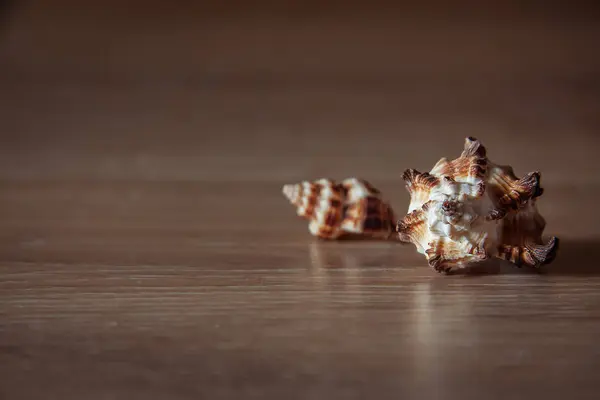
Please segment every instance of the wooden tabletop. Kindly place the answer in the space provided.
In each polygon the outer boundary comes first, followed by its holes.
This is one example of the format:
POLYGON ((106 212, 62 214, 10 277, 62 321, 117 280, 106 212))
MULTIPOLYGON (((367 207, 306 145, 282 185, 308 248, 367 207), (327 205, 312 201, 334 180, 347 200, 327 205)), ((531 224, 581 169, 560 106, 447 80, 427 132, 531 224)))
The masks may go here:
POLYGON ((88 11, 64 0, 64 14, 37 2, 18 8, 1 41, 2 66, 0 176, 0 399, 7 399, 527 399, 597 399, 600 392, 600 269, 597 254, 600 243, 598 137, 600 104, 597 45, 599 27, 585 14, 558 14, 542 19, 502 13, 486 20, 424 18, 422 10, 401 24, 383 12, 361 20, 359 12, 336 19, 331 10, 315 15, 299 10, 300 19, 288 19, 285 9, 246 17, 215 8, 211 17, 148 5, 141 13, 109 12, 99 4, 88 11), (313 238, 281 193, 281 185, 307 179, 365 177, 381 190, 400 215, 408 207, 408 195, 399 177, 405 168, 429 169, 440 157, 459 155, 465 135, 482 139, 492 160, 513 165, 519 175, 539 169, 545 193, 538 204, 548 223, 546 233, 562 238, 557 260, 539 272, 516 268, 499 261, 454 277, 435 274, 412 246, 389 242, 323 242, 313 238))

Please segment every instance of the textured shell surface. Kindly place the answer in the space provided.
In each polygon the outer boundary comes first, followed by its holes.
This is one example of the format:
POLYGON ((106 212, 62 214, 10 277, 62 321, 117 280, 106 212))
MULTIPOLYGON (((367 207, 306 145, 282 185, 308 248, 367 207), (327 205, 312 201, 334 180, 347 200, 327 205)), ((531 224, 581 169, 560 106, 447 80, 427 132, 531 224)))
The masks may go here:
POLYGON ((450 161, 443 157, 429 172, 422 173, 413 169, 406 170, 402 177, 411 196, 408 214, 398 222, 397 229, 401 241, 413 243, 419 252, 425 255, 430 265, 439 272, 444 272, 492 257, 504 258, 518 265, 536 266, 552 261, 558 242, 556 238, 551 238, 547 244, 542 241, 542 234, 546 223, 536 208, 536 199, 544 192, 540 186, 540 174, 534 171, 519 180, 510 167, 497 165, 488 160, 484 146, 477 139, 469 137, 465 141, 465 147, 459 158, 450 161))
POLYGON ((394 235, 395 218, 392 210, 388 203, 381 198, 381 193, 368 182, 357 178, 347 178, 340 183, 327 179, 322 179, 284 185, 283 193, 286 197, 296 208, 299 216, 309 221, 309 231, 312 235, 325 239, 336 239, 346 236, 387 239, 394 235))

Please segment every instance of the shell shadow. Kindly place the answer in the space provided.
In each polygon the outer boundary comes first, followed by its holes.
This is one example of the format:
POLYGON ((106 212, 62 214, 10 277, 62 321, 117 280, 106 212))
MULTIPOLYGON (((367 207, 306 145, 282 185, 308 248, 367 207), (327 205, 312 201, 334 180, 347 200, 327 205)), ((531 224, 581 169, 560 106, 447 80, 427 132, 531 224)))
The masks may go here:
POLYGON ((562 239, 558 250, 556 258, 552 263, 542 267, 540 273, 548 275, 581 276, 600 276, 600 265, 596 252, 600 245, 600 239, 592 240, 566 240, 562 239))
POLYGON ((509 262, 497 259, 493 259, 481 264, 473 266, 469 268, 451 273, 451 275, 473 276, 505 274, 532 274, 554 276, 600 276, 600 264, 598 261, 598 257, 595 253, 600 245, 600 240, 575 240, 561 239, 560 244, 556 257, 552 263, 542 266, 538 269, 525 267, 521 268, 517 268, 509 262))

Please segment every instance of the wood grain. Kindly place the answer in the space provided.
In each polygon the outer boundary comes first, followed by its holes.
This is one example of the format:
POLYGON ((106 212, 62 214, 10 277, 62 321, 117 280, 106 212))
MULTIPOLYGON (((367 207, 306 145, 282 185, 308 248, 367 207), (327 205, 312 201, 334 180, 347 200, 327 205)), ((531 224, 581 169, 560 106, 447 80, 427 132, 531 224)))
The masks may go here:
POLYGON ((285 6, 271 12, 255 10, 250 17, 217 8, 210 14, 173 6, 162 13, 155 2, 128 14, 114 2, 85 9, 65 0, 63 12, 40 1, 19 6, 0 44, 3 70, 0 115, 3 125, 0 153, 0 399, 7 399, 400 399, 533 399, 596 399, 600 390, 600 267, 596 256, 600 243, 597 208, 600 185, 597 157, 600 103, 597 46, 598 28, 591 15, 560 13, 546 19, 530 15, 479 13, 476 20, 459 13, 447 21, 420 11, 403 25, 384 12, 369 11, 369 18, 355 10, 339 17, 331 10, 303 9, 298 19, 289 19, 285 6), (408 196, 399 179, 404 168, 428 169, 442 156, 458 155, 465 136, 475 135, 487 145, 492 161, 514 165, 518 175, 540 169, 545 193, 539 205, 548 222, 547 233, 562 238, 557 261, 538 273, 498 261, 457 276, 442 276, 432 272, 411 245, 377 242, 323 242, 313 239, 281 193, 281 185, 303 179, 368 177, 401 213, 408 206, 408 196))

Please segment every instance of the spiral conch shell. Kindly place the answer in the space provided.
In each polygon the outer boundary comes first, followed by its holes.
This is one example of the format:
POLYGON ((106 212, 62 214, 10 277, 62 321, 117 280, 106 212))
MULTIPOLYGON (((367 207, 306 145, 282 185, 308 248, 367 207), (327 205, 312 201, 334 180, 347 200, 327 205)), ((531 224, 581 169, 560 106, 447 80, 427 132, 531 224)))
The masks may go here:
POLYGON ((535 267, 551 262, 557 249, 558 239, 553 237, 546 244, 542 240, 542 234, 545 227, 545 221, 538 211, 536 205, 537 198, 542 195, 539 172, 530 173, 519 179, 514 173, 511 167, 498 165, 487 159, 485 147, 477 140, 470 137, 465 140, 465 147, 460 157, 452 161, 442 158, 430 172, 421 173, 412 169, 406 170, 402 177, 411 196, 408 214, 398 222, 397 229, 400 240, 413 243, 419 252, 425 255, 430 266, 440 272, 447 272, 456 267, 460 267, 495 256, 510 261, 519 266, 524 265, 535 267))
POLYGON ((297 209, 297 214, 309 221, 309 230, 312 235, 325 239, 338 239, 345 236, 351 236, 386 239, 391 237, 394 233, 395 220, 393 212, 389 204, 382 200, 380 192, 364 180, 354 178, 344 179, 341 183, 326 179, 320 179, 313 182, 306 181, 296 184, 291 184, 283 186, 283 193, 297 209))
MULTIPOLYGON (((402 175, 411 198, 408 213, 398 222, 396 228, 398 240, 414 244, 419 253, 424 254, 430 266, 438 272, 448 272, 454 268, 460 268, 494 257, 507 260, 518 266, 524 265, 534 267, 549 263, 555 258, 559 240, 554 236, 546 243, 541 239, 546 224, 535 204, 544 191, 540 186, 540 172, 532 172, 519 179, 510 167, 496 164, 487 159, 486 149, 476 138, 468 137, 461 156, 453 160, 440 159, 431 171, 422 173, 413 169, 406 170, 402 175)), ((284 186, 284 193, 298 209, 298 214, 310 220, 309 229, 313 235, 329 239, 336 239, 346 233, 375 238, 389 238, 393 210, 381 198, 381 193, 364 181, 349 178, 340 184, 323 179, 315 182, 284 186)))

